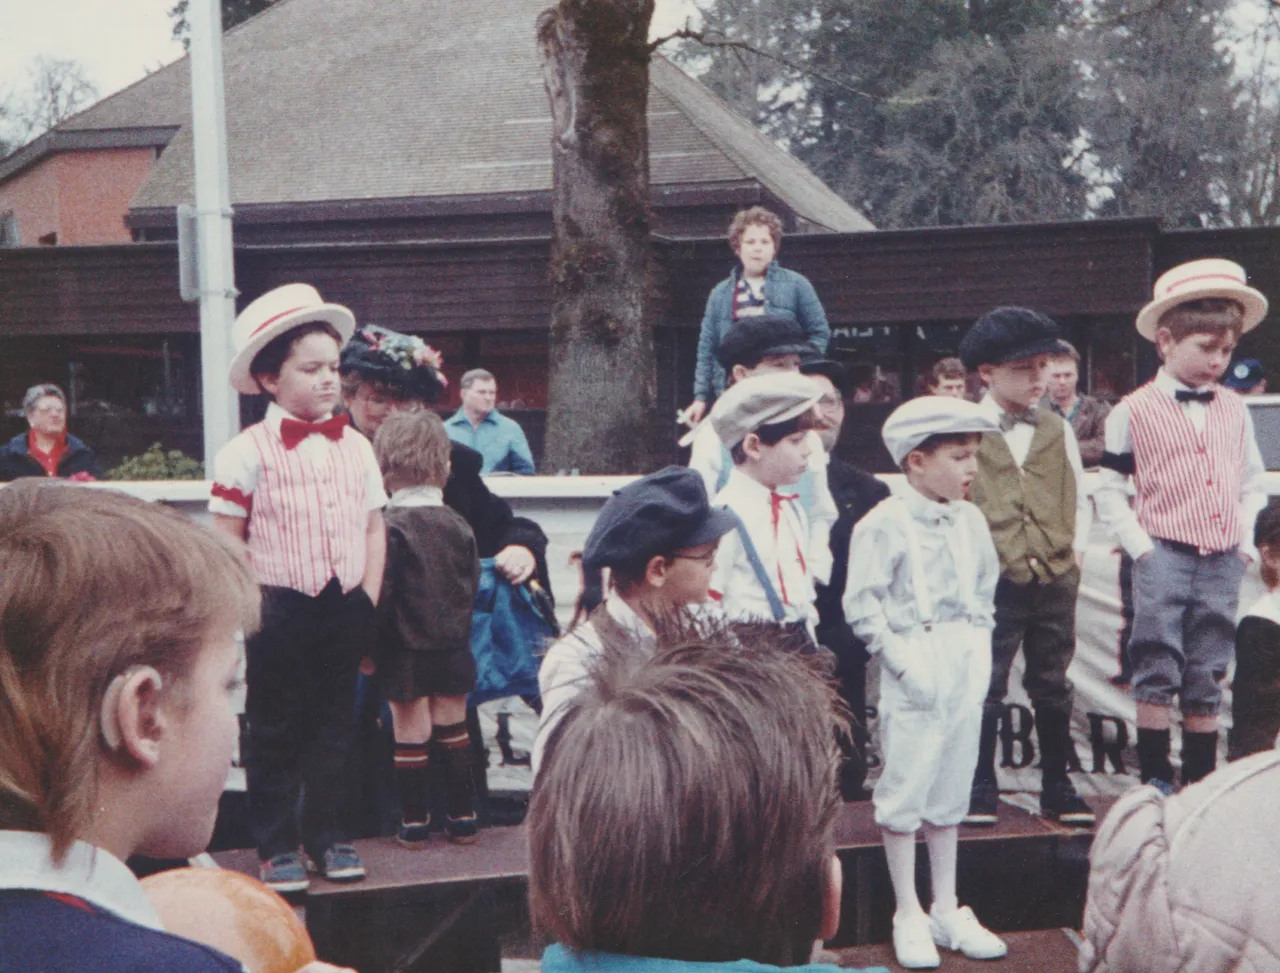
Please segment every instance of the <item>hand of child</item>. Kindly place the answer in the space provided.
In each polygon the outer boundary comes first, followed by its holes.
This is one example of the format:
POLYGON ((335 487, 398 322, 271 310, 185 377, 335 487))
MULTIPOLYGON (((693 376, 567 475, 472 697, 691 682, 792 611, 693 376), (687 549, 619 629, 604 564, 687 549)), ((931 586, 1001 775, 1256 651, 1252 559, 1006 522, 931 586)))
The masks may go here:
POLYGON ((536 565, 535 557, 528 548, 516 545, 510 545, 498 552, 494 560, 494 567, 515 586, 527 580, 534 572, 536 565))
POLYGON ((678 421, 691 428, 697 425, 702 419, 706 411, 707 405, 705 401, 699 400, 694 400, 680 415, 678 421))
POLYGON ((885 640, 882 655, 885 668, 896 678, 904 694, 912 705, 928 709, 934 704, 937 691, 936 682, 930 669, 922 664, 912 643, 896 635, 890 635, 885 640))

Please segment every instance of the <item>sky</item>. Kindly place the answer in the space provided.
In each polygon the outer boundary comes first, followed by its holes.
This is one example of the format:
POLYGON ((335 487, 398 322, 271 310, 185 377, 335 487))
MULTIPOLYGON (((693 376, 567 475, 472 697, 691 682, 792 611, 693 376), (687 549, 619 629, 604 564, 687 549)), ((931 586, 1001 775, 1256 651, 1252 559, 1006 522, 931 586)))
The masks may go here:
MULTIPOLYGON (((79 61, 103 98, 183 55, 182 46, 171 39, 172 20, 168 12, 175 0, 0 0, 0 96, 26 85, 32 62, 39 56, 79 61)), ((658 35, 679 27, 692 7, 690 0, 658 0, 653 26, 658 35)))

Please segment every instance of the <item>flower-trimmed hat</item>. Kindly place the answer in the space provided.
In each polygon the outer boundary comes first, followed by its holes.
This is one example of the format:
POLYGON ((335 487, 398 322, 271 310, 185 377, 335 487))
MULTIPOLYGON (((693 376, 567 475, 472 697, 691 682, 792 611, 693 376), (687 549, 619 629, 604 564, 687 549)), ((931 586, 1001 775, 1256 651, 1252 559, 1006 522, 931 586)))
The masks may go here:
POLYGON ((329 324, 337 330, 343 345, 349 340, 355 327, 354 314, 344 306, 324 302, 316 289, 308 284, 295 283, 278 287, 259 297, 242 310, 233 324, 231 337, 235 352, 229 371, 229 381, 233 389, 244 395, 258 395, 263 391, 250 371, 253 360, 271 340, 300 325, 316 322, 329 324))
POLYGON ((1181 264, 1162 274, 1153 287, 1153 300, 1143 307, 1136 319, 1136 330, 1147 340, 1154 341, 1160 318, 1167 311, 1179 304, 1209 298, 1222 298, 1236 301, 1244 308, 1242 333, 1250 331, 1262 321, 1268 311, 1268 300, 1262 293, 1246 284, 1246 272, 1240 264, 1226 259, 1206 258, 1181 264))
POLYGON ((443 394, 448 382, 442 371, 443 356, 420 338, 374 325, 365 325, 358 330, 343 350, 339 368, 343 377, 354 373, 364 380, 377 383, 408 398, 419 399, 429 404, 435 403, 443 394))

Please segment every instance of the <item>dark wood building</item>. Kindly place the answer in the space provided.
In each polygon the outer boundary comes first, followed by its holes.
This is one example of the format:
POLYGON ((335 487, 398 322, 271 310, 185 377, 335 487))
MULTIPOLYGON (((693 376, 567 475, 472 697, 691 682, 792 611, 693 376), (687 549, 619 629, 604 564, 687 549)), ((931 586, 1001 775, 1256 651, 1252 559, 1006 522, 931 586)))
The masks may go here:
MULTIPOLYGON (((1181 261, 1207 256, 1234 258, 1248 268, 1252 284, 1280 302, 1280 230, 1161 231, 1153 220, 1123 220, 1012 226, 787 236, 779 259, 812 279, 832 322, 834 355, 847 365, 858 387, 851 400, 843 449, 870 468, 887 468, 878 432, 884 417, 935 360, 955 352, 965 327, 995 305, 1020 304, 1046 311, 1064 325, 1085 358, 1084 377, 1090 392, 1121 395, 1155 371, 1154 354, 1135 334, 1132 322, 1160 272, 1181 261)), ((112 461, 154 442, 200 454, 198 317, 178 296, 175 248, 169 243, 0 250, 0 393, 10 434, 22 426, 15 412, 25 388, 40 380, 66 385, 74 398, 73 428, 112 461)), ((550 292, 545 275, 550 244, 546 237, 454 243, 341 243, 238 246, 235 254, 242 304, 282 282, 314 283, 327 298, 350 306, 359 320, 421 334, 444 352, 450 377, 480 364, 497 374, 503 406, 526 425, 539 452, 546 392, 550 292)), ((732 256, 720 236, 689 239, 656 238, 655 321, 659 365, 659 418, 671 416, 690 396, 696 340, 707 292, 730 269, 732 256)), ((1280 370, 1280 337, 1266 324, 1244 340, 1240 353, 1259 357, 1269 370, 1280 370)))

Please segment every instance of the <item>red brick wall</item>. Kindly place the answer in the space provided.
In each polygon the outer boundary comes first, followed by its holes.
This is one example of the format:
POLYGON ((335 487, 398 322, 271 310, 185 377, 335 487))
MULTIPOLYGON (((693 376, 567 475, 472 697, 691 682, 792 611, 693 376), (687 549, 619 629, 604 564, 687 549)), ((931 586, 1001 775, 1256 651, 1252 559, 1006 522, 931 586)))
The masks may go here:
POLYGON ((132 238, 123 221, 130 201, 150 171, 154 151, 149 148, 130 148, 59 153, 46 158, 0 185, 0 214, 12 210, 17 218, 20 245, 34 247, 42 236, 56 231, 58 245, 128 243, 132 238))

